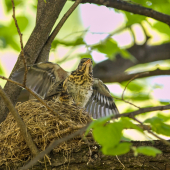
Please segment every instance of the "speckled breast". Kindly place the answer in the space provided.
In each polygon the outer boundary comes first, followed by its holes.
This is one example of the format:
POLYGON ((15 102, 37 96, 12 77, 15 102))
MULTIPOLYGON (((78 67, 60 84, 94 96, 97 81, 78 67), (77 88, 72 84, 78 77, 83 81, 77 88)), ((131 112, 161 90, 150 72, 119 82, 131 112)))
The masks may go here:
POLYGON ((93 84, 93 80, 90 78, 85 76, 81 77, 81 78, 80 80, 77 76, 77 79, 74 75, 74 79, 72 76, 70 76, 66 84, 67 88, 67 91, 73 99, 76 104, 81 107, 85 107, 86 104, 91 96, 93 92, 92 86, 93 84))

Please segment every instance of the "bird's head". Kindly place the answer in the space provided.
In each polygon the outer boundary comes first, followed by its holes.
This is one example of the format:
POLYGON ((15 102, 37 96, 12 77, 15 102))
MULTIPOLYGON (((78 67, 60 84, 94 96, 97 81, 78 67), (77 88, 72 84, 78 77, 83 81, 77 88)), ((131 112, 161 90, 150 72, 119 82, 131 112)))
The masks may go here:
POLYGON ((80 72, 87 74, 92 74, 92 70, 93 72, 92 67, 93 63, 91 59, 89 58, 85 58, 81 59, 81 60, 78 66, 77 71, 80 72))

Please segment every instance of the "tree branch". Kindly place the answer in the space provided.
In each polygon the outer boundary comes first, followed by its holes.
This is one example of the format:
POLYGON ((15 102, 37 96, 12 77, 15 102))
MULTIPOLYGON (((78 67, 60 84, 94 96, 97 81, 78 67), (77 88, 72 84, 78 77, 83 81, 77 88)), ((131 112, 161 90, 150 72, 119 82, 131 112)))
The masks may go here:
POLYGON ((133 77, 137 77, 134 79, 143 78, 154 76, 165 75, 170 75, 170 70, 166 70, 156 69, 157 70, 144 72, 139 73, 135 73, 131 74, 125 73, 116 75, 112 75, 114 76, 108 78, 108 77, 102 79, 102 81, 106 82, 104 83, 114 82, 118 82, 120 83, 124 81, 127 81, 133 78, 133 77))
POLYGON ((129 1, 117 0, 83 0, 82 3, 92 3, 107 6, 105 7, 110 7, 115 8, 121 10, 122 10, 136 14, 143 15, 157 20, 165 23, 169 25, 170 25, 170 16, 156 11, 152 9, 144 7, 143 6, 131 3, 127 2, 129 1))
MULTIPOLYGON (((73 11, 74 11, 81 1, 82 0, 76 0, 75 2, 70 8, 64 15, 58 24, 49 37, 46 43, 42 49, 42 50, 39 56, 41 58, 48 58, 45 56, 49 56, 50 48, 51 48, 51 44, 56 36, 60 30, 61 28, 64 24, 73 11)), ((37 60, 36 63, 42 62, 41 61, 41 60, 37 60)))
POLYGON ((31 152, 34 156, 38 154, 39 151, 38 150, 32 139, 32 138, 25 124, 21 118, 17 111, 8 97, 3 90, 1 86, 0 87, 0 95, 3 99, 12 115, 13 115, 16 121, 18 126, 19 126, 20 130, 21 133, 25 140, 27 144, 30 149, 31 152))
POLYGON ((138 110, 132 112, 126 113, 121 114, 113 116, 113 118, 126 117, 133 118, 133 117, 143 113, 155 111, 162 110, 160 111, 165 110, 170 110, 170 104, 168 105, 163 106, 149 107, 145 108, 141 108, 138 110))
MULTIPOLYGON (((128 52, 136 58, 136 61, 134 61, 127 59, 123 58, 120 54, 118 54, 115 56, 115 60, 106 60, 100 63, 96 64, 93 70, 94 76, 100 79, 104 82, 113 82, 109 80, 111 79, 114 81, 114 76, 118 81, 118 76, 120 76, 120 82, 126 80, 122 75, 122 74, 125 70, 131 67, 136 65, 141 64, 157 61, 170 59, 170 43, 166 43, 164 44, 152 46, 149 46, 145 44, 143 45, 135 45, 127 49, 128 52), (121 76, 122 76, 122 80, 121 81, 121 76)), ((133 73, 132 76, 134 76, 133 73)), ((131 78, 130 76, 129 79, 131 78)))

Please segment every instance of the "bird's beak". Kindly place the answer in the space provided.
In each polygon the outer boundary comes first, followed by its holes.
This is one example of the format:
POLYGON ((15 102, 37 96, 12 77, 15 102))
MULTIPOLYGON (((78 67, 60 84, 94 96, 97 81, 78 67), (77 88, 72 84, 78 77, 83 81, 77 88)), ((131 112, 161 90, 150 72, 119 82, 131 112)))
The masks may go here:
POLYGON ((84 63, 85 65, 90 64, 88 65, 92 64, 92 63, 91 59, 89 59, 85 62, 84 63))
POLYGON ((86 66, 86 72, 85 70, 86 74, 89 74, 89 70, 91 65, 92 65, 92 63, 91 59, 89 59, 85 62, 84 63, 86 66))

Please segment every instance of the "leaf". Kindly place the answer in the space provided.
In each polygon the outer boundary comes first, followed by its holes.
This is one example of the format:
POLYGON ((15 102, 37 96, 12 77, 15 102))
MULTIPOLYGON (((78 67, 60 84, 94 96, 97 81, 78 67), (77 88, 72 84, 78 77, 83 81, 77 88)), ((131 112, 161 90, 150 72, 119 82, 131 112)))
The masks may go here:
POLYGON ((112 115, 109 116, 105 117, 104 117, 93 121, 88 127, 85 133, 85 137, 89 132, 91 128, 92 129, 95 128, 99 126, 103 126, 107 121, 109 121, 112 115))
POLYGON ((124 129, 127 129, 132 128, 138 130, 138 131, 143 133, 143 130, 138 126, 134 124, 130 121, 132 119, 128 118, 124 118, 122 117, 120 121, 122 124, 124 129))
POLYGON ((113 55, 119 51, 119 46, 118 48, 117 42, 110 38, 111 39, 108 39, 100 44, 97 45, 93 45, 92 48, 95 49, 96 49, 100 52, 106 54, 109 58, 113 58, 113 55))
POLYGON ((146 16, 142 16, 142 15, 135 14, 128 12, 123 12, 125 15, 127 19, 126 25, 128 26, 131 25, 138 23, 140 23, 145 20, 146 20, 146 16))
POLYGON ((85 53, 83 54, 79 54, 79 56, 81 59, 84 58, 91 58, 92 60, 92 57, 90 53, 85 53))
POLYGON ((105 150, 102 148, 103 155, 104 154, 109 155, 113 155, 113 156, 117 155, 121 155, 126 153, 130 151, 130 148, 132 144, 130 143, 124 142, 117 145, 118 146, 111 148, 107 148, 109 149, 105 150))
POLYGON ((55 48, 59 45, 70 46, 77 46, 87 44, 83 41, 85 40, 81 37, 79 37, 73 41, 67 41, 56 39, 58 40, 55 39, 52 44, 52 48, 54 49, 55 48))
MULTIPOLYGON (((29 21, 28 23, 28 18, 24 16, 17 16, 16 18, 19 28, 22 34, 22 32, 27 28, 29 21)), ((15 25, 15 23, 13 19, 8 27, 8 32, 9 30, 10 34, 14 35, 18 34, 17 29, 15 25)))
POLYGON ((157 154, 161 154, 162 153, 161 150, 158 149, 153 147, 147 146, 141 146, 137 148, 136 149, 137 153, 140 153, 146 155, 155 157, 157 154))
POLYGON ((146 120, 145 119, 145 123, 150 123, 152 127, 152 130, 159 134, 165 135, 166 136, 170 136, 170 125, 165 124, 163 121, 164 120, 158 117, 154 117, 146 120))
MULTIPOLYGON (((143 83, 135 82, 137 81, 134 81, 130 82, 126 88, 132 91, 139 91, 137 92, 144 90, 145 86, 144 87, 143 83)), ((128 81, 124 82, 122 82, 121 85, 123 85, 125 87, 127 85, 128 81)))
MULTIPOLYGON (((159 116, 157 117, 163 120, 163 121, 167 121, 170 120, 170 113, 169 115, 165 115, 160 113, 156 116, 159 116)), ((169 104, 169 103, 168 102, 168 104, 169 104)))
POLYGON ((122 135, 122 129, 123 131, 122 125, 121 123, 115 122, 116 123, 111 123, 104 126, 99 126, 93 129, 93 136, 96 141, 101 145, 102 145, 102 150, 105 154, 105 150, 106 151, 110 148, 112 148, 116 146, 120 142, 122 135))
POLYGON ((157 21, 153 26, 153 28, 162 33, 168 35, 166 36, 170 36, 169 32, 170 34, 170 29, 168 25, 164 23, 157 21))
MULTIPOLYGON (((5 0, 5 3, 7 12, 10 12, 12 9, 12 5, 11 0, 5 0)), ((25 1, 20 0, 16 0, 14 1, 15 7, 19 5, 23 5, 24 3, 23 2, 25 1)))

